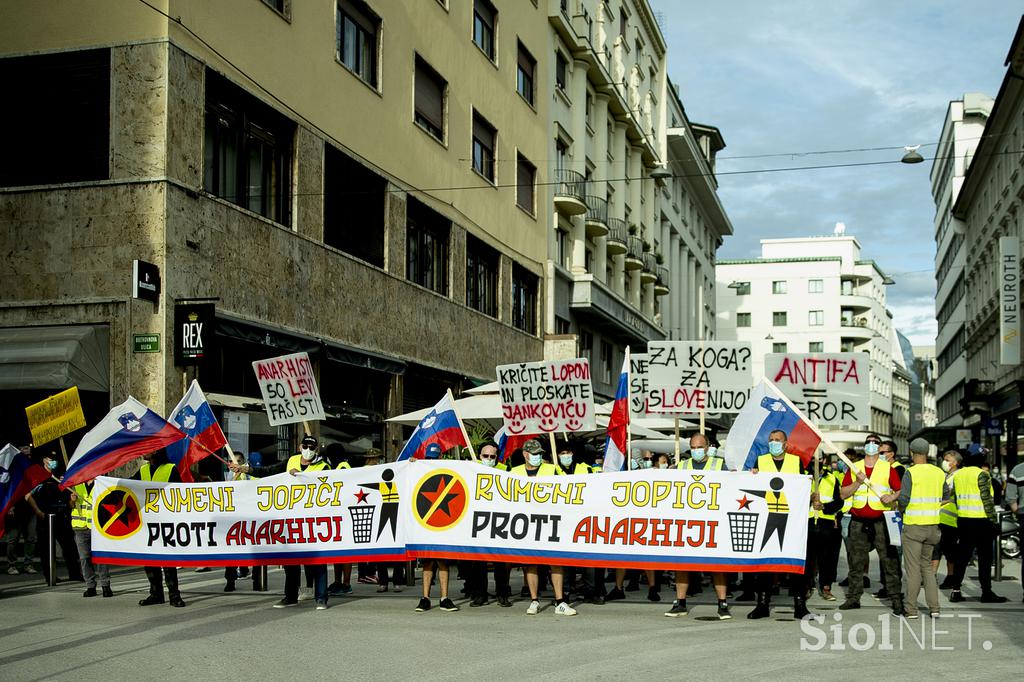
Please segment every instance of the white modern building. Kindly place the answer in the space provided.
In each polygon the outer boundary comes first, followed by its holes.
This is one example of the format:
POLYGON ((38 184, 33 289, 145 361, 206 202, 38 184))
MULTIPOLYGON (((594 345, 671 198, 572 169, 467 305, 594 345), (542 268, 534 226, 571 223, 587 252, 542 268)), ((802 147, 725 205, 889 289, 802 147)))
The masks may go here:
MULTIPOLYGON (((871 420, 870 430, 888 437, 893 435, 893 345, 892 314, 886 307, 885 287, 893 282, 873 261, 862 258, 861 246, 855 237, 845 235, 843 224, 837 224, 835 235, 761 240, 762 257, 748 260, 719 260, 716 267, 717 331, 719 339, 751 342, 754 377, 763 375, 763 356, 773 352, 866 352, 870 354, 871 420)), ((837 443, 862 444, 865 431, 861 432, 841 432, 834 435, 837 443)), ((898 400, 905 400, 901 391, 898 400)))

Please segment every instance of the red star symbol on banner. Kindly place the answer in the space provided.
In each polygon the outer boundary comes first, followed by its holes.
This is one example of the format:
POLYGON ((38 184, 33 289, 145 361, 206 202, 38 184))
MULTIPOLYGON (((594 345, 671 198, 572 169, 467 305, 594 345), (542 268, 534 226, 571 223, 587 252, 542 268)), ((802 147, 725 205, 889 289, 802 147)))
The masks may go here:
POLYGON ((753 500, 746 498, 748 497, 744 494, 743 498, 735 500, 739 503, 739 509, 745 509, 749 510, 751 504, 753 500))
POLYGON ((365 502, 367 497, 368 497, 368 493, 362 490, 358 490, 355 494, 357 500, 357 504, 365 502))
POLYGON ((433 504, 441 495, 445 495, 437 506, 437 509, 443 511, 446 515, 451 516, 451 511, 448 504, 457 498, 457 494, 447 492, 448 484, 448 480, 442 476, 438 482, 437 488, 433 491, 422 490, 421 494, 433 504))

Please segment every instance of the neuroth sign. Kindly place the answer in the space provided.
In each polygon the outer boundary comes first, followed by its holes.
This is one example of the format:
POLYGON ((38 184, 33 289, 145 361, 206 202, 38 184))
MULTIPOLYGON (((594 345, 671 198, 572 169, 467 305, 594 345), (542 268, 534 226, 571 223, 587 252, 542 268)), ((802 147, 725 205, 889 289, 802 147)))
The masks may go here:
POLYGON ((271 426, 325 419, 325 415, 312 366, 307 354, 303 352, 252 362, 259 383, 269 420, 271 426))
POLYGON ((548 433, 559 431, 571 432, 596 430, 595 415, 589 363, 585 358, 566 360, 534 362, 497 366, 496 371, 500 387, 503 420, 507 432, 514 435, 548 433))
POLYGON ((648 413, 673 414, 689 414, 701 412, 722 413, 739 413, 749 396, 752 383, 750 343, 740 342, 700 341, 653 341, 648 344, 647 363, 647 380, 648 388, 647 409, 648 413))
POLYGON ((813 422, 818 425, 870 426, 869 357, 866 353, 854 352, 850 353, 825 353, 803 354, 778 353, 765 355, 765 376, 813 422))

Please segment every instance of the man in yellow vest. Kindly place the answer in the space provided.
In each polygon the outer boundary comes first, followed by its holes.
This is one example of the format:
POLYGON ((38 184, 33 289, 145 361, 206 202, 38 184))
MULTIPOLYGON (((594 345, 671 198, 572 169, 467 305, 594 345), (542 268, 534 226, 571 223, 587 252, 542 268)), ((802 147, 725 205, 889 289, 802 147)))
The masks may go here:
MULTIPOLYGON (((821 596, 827 601, 834 601, 835 597, 831 593, 831 585, 835 581, 841 533, 838 526, 836 516, 843 506, 838 477, 827 467, 819 467, 820 477, 815 481, 811 466, 811 498, 807 542, 807 559, 804 585, 808 596, 814 591, 816 580, 821 596)), ((820 460, 820 452, 816 452, 814 456, 820 460)))
POLYGON ((995 594, 991 588, 991 569, 993 558, 993 546, 998 527, 998 518, 995 510, 991 476, 980 467, 985 461, 985 454, 975 454, 968 458, 967 465, 954 475, 954 497, 957 507, 959 542, 953 582, 954 586, 949 598, 952 603, 965 601, 960 590, 969 563, 976 549, 977 555, 978 578, 982 589, 980 601, 984 603, 1004 603, 1006 598, 995 594))
POLYGON ((109 565, 102 563, 94 565, 91 558, 91 538, 93 523, 93 502, 92 498, 93 480, 89 480, 73 487, 71 495, 72 512, 71 522, 86 588, 83 597, 97 597, 97 578, 103 597, 108 598, 114 596, 110 586, 109 565))
MULTIPOLYGON (((174 483, 182 483, 181 478, 175 466, 167 460, 166 451, 162 449, 143 456, 144 462, 134 477, 135 480, 174 483)), ((164 592, 161 582, 161 568, 148 566, 143 568, 149 581, 149 596, 139 601, 139 606, 145 606, 165 603, 164 592)), ((177 571, 176 567, 164 567, 162 571, 167 590, 170 606, 179 608, 186 606, 180 594, 177 571)))
MULTIPOLYGON (((940 466, 945 473, 945 483, 943 497, 943 503, 940 509, 940 531, 941 537, 939 549, 940 556, 946 556, 946 573, 945 578, 939 586, 940 590, 953 588, 956 558, 958 550, 959 539, 957 510, 953 492, 953 483, 955 474, 959 469, 963 460, 962 455, 957 450, 948 450, 943 454, 940 466)), ((936 571, 938 567, 938 561, 936 561, 936 571)))
POLYGON ((907 619, 919 618, 917 600, 923 579, 926 602, 932 617, 939 617, 939 596, 936 578, 931 566, 933 555, 941 539, 939 524, 945 474, 940 468, 927 462, 930 445, 926 440, 917 437, 909 444, 913 463, 903 476, 897 505, 903 516, 902 548, 906 581, 905 609, 907 619))
POLYGON ((849 583, 847 587, 846 600, 838 607, 843 610, 860 608, 860 599, 864 589, 863 578, 871 549, 876 550, 883 566, 886 583, 885 588, 892 601, 892 611, 894 615, 903 616, 903 606, 900 567, 896 548, 888 541, 883 513, 895 504, 901 484, 898 474, 880 455, 881 438, 872 432, 865 438, 864 459, 854 463, 854 468, 846 473, 842 486, 841 495, 843 499, 854 499, 849 513, 851 517, 848 541, 849 563, 849 583))
MULTIPOLYGON (((678 470, 725 471, 724 459, 708 454, 709 444, 706 436, 698 432, 691 436, 689 442, 689 458, 681 460, 677 465, 678 470)), ((691 573, 686 571, 676 571, 674 577, 676 598, 669 611, 665 612, 666 617, 677 617, 689 614, 686 599, 690 581, 691 573)), ((718 602, 718 616, 719 620, 732 619, 727 600, 728 576, 723 572, 712 572, 711 576, 718 602)), ((701 573, 693 573, 700 580, 701 573)))

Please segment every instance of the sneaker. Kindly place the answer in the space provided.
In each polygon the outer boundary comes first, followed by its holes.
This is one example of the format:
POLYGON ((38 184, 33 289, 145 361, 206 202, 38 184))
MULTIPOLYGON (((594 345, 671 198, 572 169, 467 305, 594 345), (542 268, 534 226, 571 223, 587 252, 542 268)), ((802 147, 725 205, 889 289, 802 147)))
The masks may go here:
POLYGON ((7 570, 8 575, 18 575, 20 572, 16 565, 10 565, 7 570))
MULTIPOLYGON (((401 593, 403 590, 402 586, 398 584, 396 584, 392 587, 392 591, 396 593, 401 593)), ((351 592, 351 588, 349 585, 349 592, 351 592)))
POLYGON ((841 610, 845 610, 860 609, 861 607, 859 600, 849 599, 848 597, 838 608, 841 610))
POLYGON ((30 563, 25 566, 25 572, 28 574, 35 574, 38 572, 36 568, 30 563))
POLYGON ((940 612, 938 611, 933 611, 929 613, 930 618, 936 619, 940 617, 940 612))
POLYGON ((497 602, 500 607, 507 608, 513 605, 511 601, 508 596, 501 595, 497 598, 497 602))
POLYGON ((648 601, 655 602, 660 602, 661 598, 659 592, 657 588, 651 587, 653 588, 649 588, 647 597, 648 601))
POLYGON ((663 614, 667 617, 676 617, 683 616, 688 614, 688 610, 685 599, 681 600, 674 600, 671 609, 663 614))
POLYGON ((1007 600, 1007 598, 998 595, 990 591, 982 594, 979 601, 983 603, 1005 603, 1007 600))
POLYGON ((328 608, 327 603, 326 601, 317 601, 316 604, 315 609, 319 611, 320 610, 325 610, 328 608))
POLYGON ((905 613, 904 617, 908 620, 915 620, 919 618, 919 614, 917 613, 905 613))
POLYGON ((836 597, 832 593, 830 587, 824 587, 819 591, 819 595, 826 601, 836 601, 836 597))
POLYGON ((313 600, 313 592, 312 588, 304 587, 299 590, 298 599, 299 602, 313 600))
POLYGON ((625 594, 621 588, 615 587, 605 596, 605 601, 621 600, 625 599, 625 594))
POLYGON ((477 596, 472 599, 470 606, 473 607, 481 607, 487 605, 488 603, 487 597, 483 596, 477 596))
POLYGON ((431 607, 431 601, 425 597, 420 599, 416 608, 415 609, 416 612, 423 612, 428 611, 431 607))
POLYGON ((539 600, 532 600, 526 612, 527 615, 537 615, 540 605, 539 600))
POLYGON ((293 600, 289 600, 284 598, 279 601, 273 605, 273 608, 284 608, 297 606, 298 602, 293 600))
POLYGON ((336 583, 332 583, 328 589, 329 596, 334 596, 349 595, 353 593, 353 589, 350 584, 336 583))
POLYGON ((384 593, 388 592, 388 586, 382 584, 377 587, 376 592, 379 593, 384 593))
POLYGON ((966 601, 962 594, 960 590, 954 590, 950 592, 949 601, 954 603, 966 601))
POLYGON ((378 584, 378 578, 374 575, 368 575, 370 576, 365 576, 357 578, 357 582, 363 584, 378 584))
POLYGON ((573 616, 577 615, 577 610, 572 607, 566 602, 562 601, 556 606, 555 611, 555 615, 566 616, 573 616))
POLYGON ((439 606, 440 610, 447 612, 452 612, 459 611, 459 607, 449 598, 444 598, 439 602, 439 606))
POLYGON ((717 611, 719 620, 724 620, 731 619, 732 617, 729 607, 727 602, 719 602, 717 611))

